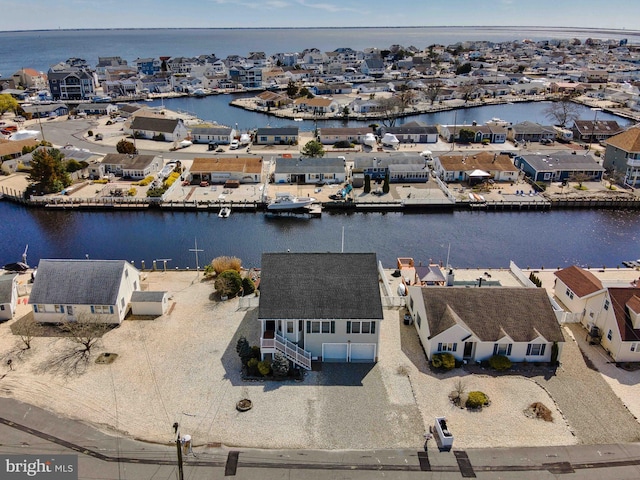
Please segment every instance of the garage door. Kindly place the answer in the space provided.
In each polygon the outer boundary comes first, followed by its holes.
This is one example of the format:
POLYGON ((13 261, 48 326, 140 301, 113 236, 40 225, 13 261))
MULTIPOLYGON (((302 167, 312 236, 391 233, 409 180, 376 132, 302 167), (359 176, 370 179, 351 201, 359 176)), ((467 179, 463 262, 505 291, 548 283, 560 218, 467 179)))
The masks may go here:
POLYGON ((351 362, 374 362, 376 353, 376 344, 355 344, 351 343, 351 354, 350 356, 351 362))
POLYGON ((346 362, 347 358, 348 344, 344 343, 324 343, 322 347, 323 355, 323 362, 346 362))

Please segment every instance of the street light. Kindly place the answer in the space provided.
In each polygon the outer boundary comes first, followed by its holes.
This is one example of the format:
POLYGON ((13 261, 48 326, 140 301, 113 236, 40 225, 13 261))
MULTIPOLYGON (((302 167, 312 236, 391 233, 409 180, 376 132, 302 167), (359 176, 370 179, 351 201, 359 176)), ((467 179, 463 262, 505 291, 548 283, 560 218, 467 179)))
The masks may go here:
POLYGON ((591 134, 589 140, 589 144, 588 151, 590 151, 593 138, 597 122, 597 116, 599 111, 603 111, 601 110, 603 109, 595 107, 597 108, 591 108, 591 110, 595 112, 594 117, 591 134))

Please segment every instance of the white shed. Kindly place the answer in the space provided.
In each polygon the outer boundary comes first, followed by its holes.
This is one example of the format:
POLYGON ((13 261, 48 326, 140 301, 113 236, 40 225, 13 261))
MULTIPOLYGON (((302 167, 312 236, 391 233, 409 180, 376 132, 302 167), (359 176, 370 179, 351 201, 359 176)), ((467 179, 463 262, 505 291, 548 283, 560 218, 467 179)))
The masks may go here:
POLYGON ((167 312, 169 304, 169 296, 167 291, 136 291, 132 293, 131 302, 132 311, 133 315, 138 315, 159 316, 163 315, 167 312))

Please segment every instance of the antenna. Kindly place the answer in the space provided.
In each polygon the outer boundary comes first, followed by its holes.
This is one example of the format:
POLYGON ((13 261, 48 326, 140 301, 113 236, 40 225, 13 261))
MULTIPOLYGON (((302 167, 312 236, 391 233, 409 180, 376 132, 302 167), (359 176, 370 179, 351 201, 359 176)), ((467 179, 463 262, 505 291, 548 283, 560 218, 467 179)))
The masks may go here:
POLYGON ((342 226, 342 234, 341 249, 341 253, 344 253, 344 226, 342 226))
POLYGON ((197 242, 197 238, 195 238, 195 248, 191 249, 189 249, 190 252, 194 252, 195 253, 196 267, 197 275, 199 275, 199 267, 198 252, 202 252, 205 250, 199 249, 198 250, 197 242))
POLYGON ((448 245, 447 259, 446 262, 446 268, 448 268, 450 267, 449 263, 450 251, 450 242, 448 245))

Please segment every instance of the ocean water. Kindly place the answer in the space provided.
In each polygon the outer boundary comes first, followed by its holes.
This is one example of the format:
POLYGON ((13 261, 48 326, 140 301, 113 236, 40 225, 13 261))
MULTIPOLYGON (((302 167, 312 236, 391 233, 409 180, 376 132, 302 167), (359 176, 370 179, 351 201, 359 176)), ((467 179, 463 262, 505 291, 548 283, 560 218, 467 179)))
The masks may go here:
POLYGON ((466 40, 487 40, 496 42, 529 39, 576 38, 627 39, 634 43, 640 42, 640 31, 567 28, 530 27, 444 27, 334 28, 214 29, 131 29, 97 30, 61 30, 0 32, 0 44, 4 45, 0 59, 0 74, 5 77, 24 67, 46 72, 50 66, 71 57, 81 57, 94 66, 100 56, 119 56, 129 61, 141 57, 178 56, 192 56, 215 53, 220 59, 232 54, 245 55, 254 51, 263 51, 268 54, 283 52, 300 52, 307 48, 317 48, 323 51, 331 51, 341 47, 360 49, 372 47, 383 49, 395 44, 414 46, 421 49, 433 44, 447 45, 466 40))

